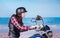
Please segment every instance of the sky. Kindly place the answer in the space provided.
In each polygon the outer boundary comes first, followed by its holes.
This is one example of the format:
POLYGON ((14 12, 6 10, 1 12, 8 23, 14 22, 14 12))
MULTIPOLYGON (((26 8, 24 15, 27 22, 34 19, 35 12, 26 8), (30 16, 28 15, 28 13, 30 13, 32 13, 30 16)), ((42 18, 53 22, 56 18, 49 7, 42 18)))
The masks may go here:
POLYGON ((39 15, 43 17, 60 17, 60 0, 0 0, 0 17, 11 17, 11 15, 16 13, 15 10, 16 12, 16 8, 21 7, 25 7, 28 12, 26 13, 26 17, 36 17, 36 15, 39 15))

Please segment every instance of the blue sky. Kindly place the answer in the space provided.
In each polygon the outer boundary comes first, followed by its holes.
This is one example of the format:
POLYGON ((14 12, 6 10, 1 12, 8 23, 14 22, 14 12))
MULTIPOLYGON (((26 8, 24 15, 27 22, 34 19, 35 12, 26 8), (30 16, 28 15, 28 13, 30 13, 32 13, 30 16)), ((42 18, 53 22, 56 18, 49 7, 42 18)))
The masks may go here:
POLYGON ((13 14, 15 14, 15 12, 16 8, 21 7, 25 7, 26 8, 28 12, 26 13, 26 17, 35 17, 37 15, 41 15, 43 17, 60 17, 60 0, 0 0, 0 17, 9 17, 13 14))

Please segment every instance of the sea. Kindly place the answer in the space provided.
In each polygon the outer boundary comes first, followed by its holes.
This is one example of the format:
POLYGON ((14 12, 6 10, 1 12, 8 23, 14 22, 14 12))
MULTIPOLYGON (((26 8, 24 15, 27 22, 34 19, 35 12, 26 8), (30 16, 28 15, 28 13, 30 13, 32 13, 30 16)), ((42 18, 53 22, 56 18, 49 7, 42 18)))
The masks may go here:
MULTIPOLYGON (((47 25, 54 28, 58 28, 59 30, 60 26, 60 17, 43 17, 43 21, 41 20, 35 20, 35 17, 34 19, 30 18, 23 18, 23 21, 22 19, 24 26, 32 26, 42 24, 44 23, 44 25, 47 25)), ((0 18, 0 32, 8 32, 8 25, 10 18, 4 17, 5 18, 1 17, 0 18)))
MULTIPOLYGON (((36 23, 37 22, 38 25, 39 24, 43 24, 44 21, 44 24, 51 25, 55 24, 53 25, 59 25, 60 23, 60 17, 43 17, 43 21, 41 20, 39 20, 37 21, 35 19, 29 18, 23 18, 23 21, 24 25, 36 25, 36 23), (36 22, 33 22, 35 21, 36 21, 36 22)), ((1 25, 8 24, 10 19, 11 18, 8 18, 4 17, 6 18, 0 17, 0 25, 3 24, 1 25)))

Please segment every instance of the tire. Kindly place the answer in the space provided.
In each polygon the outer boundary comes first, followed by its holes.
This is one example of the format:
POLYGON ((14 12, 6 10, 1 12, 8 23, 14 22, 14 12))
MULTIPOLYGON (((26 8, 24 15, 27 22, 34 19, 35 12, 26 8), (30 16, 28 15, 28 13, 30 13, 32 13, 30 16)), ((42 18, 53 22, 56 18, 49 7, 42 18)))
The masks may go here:
POLYGON ((52 38, 53 34, 52 31, 48 31, 47 33, 48 37, 52 38))
POLYGON ((42 38, 48 38, 46 34, 44 34, 43 33, 42 38))

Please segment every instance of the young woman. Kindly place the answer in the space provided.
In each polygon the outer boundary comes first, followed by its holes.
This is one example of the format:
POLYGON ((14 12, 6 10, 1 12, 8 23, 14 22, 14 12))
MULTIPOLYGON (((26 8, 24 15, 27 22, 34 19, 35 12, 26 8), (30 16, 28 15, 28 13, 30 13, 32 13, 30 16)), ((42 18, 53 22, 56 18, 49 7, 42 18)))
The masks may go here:
POLYGON ((37 28, 35 27, 37 26, 23 26, 22 18, 23 19, 24 18, 27 11, 26 10, 24 7, 20 7, 16 9, 16 14, 13 14, 10 19, 9 23, 8 27, 9 25, 9 35, 8 33, 9 38, 19 38, 20 36, 20 32, 27 31, 33 29, 37 28))

